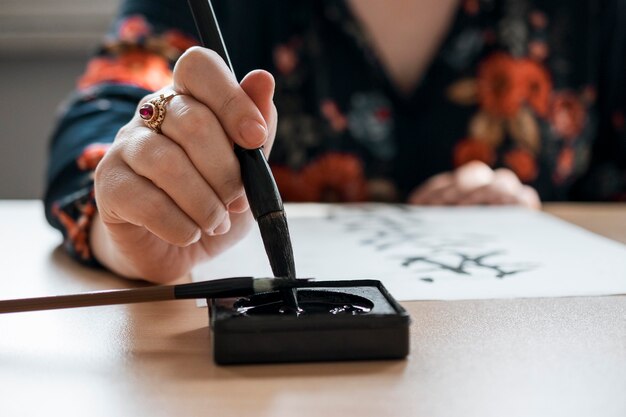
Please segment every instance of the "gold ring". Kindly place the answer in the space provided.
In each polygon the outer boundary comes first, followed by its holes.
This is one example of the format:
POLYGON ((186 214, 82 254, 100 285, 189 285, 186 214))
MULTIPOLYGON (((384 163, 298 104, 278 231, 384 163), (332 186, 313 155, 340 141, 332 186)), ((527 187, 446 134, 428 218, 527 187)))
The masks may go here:
POLYGON ((153 99, 142 105, 139 109, 139 116, 143 119, 145 124, 157 133, 161 133, 161 126, 166 114, 166 105, 171 99, 177 95, 175 92, 166 97, 163 93, 159 98, 153 99))

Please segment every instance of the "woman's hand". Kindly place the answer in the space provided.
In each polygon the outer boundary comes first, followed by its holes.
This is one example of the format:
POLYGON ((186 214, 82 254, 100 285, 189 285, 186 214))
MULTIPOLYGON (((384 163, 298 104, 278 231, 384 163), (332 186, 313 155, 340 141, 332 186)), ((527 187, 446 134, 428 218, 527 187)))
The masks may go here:
POLYGON ((146 126, 138 114, 120 130, 111 148, 95 170, 95 191, 98 213, 92 226, 90 242, 96 259, 115 272, 124 276, 158 282, 170 281, 188 273, 195 264, 219 253, 243 237, 253 221, 245 197, 238 161, 233 150, 233 142, 247 148, 256 148, 265 145, 266 156, 270 151, 275 135, 277 116, 273 102, 274 80, 268 72, 252 71, 239 85, 220 56, 207 49, 196 47, 188 50, 175 65, 173 85, 145 98, 139 105, 162 94, 178 93, 166 105, 167 111, 159 135, 146 126))
POLYGON ((520 205, 539 210, 541 204, 538 194, 534 189, 521 183, 515 174, 507 169, 499 169, 493 170, 482 162, 475 161, 466 164, 452 172, 442 173, 431 178, 422 185, 412 192, 408 200, 410 204, 426 205, 520 205))

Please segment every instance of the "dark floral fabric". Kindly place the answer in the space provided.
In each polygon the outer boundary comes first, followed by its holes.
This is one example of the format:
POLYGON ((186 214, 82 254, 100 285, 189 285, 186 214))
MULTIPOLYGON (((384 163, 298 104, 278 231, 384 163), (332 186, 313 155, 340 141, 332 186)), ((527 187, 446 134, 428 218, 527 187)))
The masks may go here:
MULTIPOLYGON (((285 201, 404 201, 410 191, 432 176, 478 159, 494 168, 506 167, 538 191, 543 200, 626 200, 625 72, 626 46, 626 3, 616 0, 461 0, 448 33, 417 87, 408 94, 398 93, 374 51, 367 32, 342 0, 213 0, 236 71, 241 76, 253 69, 263 68, 275 75, 277 84, 275 100, 279 113, 278 132, 270 163, 285 201)), ((183 51, 196 43, 194 24, 184 2, 176 0, 126 0, 112 29, 78 81, 77 89, 63 110, 51 146, 46 205, 49 221, 63 232, 70 252, 90 263, 88 240, 90 219, 94 212, 92 172, 119 128, 132 117, 140 97, 171 82, 173 64, 183 51)))
POLYGON ((77 81, 77 88, 62 108, 60 120, 52 137, 47 177, 48 181, 45 198, 46 215, 49 222, 64 234, 64 246, 73 257, 86 264, 97 265, 89 246, 89 235, 92 219, 97 210, 93 189, 93 174, 96 167, 112 143, 119 128, 128 122, 133 115, 138 102, 143 96, 172 82, 172 68, 179 56, 188 48, 197 44, 197 39, 168 24, 150 21, 142 14, 134 13, 127 15, 123 12, 121 18, 115 22, 96 55, 88 62, 85 71, 77 81))

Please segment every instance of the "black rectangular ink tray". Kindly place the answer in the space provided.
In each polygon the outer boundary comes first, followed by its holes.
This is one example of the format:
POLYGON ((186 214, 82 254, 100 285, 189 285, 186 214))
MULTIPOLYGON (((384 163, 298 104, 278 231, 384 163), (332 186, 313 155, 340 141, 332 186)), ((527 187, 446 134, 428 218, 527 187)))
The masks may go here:
POLYGON ((406 357, 409 351, 409 315, 387 291, 380 281, 373 280, 303 282, 296 288, 298 299, 305 311, 302 315, 285 314, 278 311, 283 298, 277 292, 257 294, 250 298, 236 299, 208 299, 214 359, 217 364, 234 364, 385 359, 398 359, 406 357))

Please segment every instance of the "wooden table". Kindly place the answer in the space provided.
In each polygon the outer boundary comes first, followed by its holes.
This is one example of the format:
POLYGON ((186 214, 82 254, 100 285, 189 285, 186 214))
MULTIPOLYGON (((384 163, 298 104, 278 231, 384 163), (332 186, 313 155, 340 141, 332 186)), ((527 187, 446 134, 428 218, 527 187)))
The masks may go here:
MULTIPOLYGON (((212 362, 206 309, 197 308, 193 301, 172 302, 5 315, 0 317, 0 416, 36 415, 125 416, 356 416, 626 416, 626 297, 573 298, 403 303, 413 317, 410 358, 404 361, 217 367, 212 362)), ((55 294, 141 285, 75 265, 58 247, 59 236, 44 223, 39 202, 0 202, 0 298, 55 294)), ((626 206, 548 205, 546 211, 619 241, 626 242, 626 206)))

